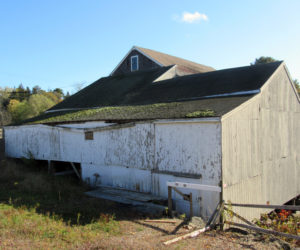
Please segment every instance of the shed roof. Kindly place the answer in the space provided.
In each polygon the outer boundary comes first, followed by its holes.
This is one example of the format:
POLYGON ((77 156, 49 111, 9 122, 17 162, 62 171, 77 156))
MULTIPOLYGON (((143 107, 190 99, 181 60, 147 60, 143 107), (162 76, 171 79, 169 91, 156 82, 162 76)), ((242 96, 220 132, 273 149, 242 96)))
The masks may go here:
POLYGON ((157 78, 169 70, 171 66, 145 71, 140 71, 122 75, 106 77, 102 78, 50 109, 48 113, 30 120, 26 122, 57 122, 64 121, 103 120, 118 120, 174 118, 214 116, 221 116, 230 111, 249 99, 256 93, 258 93, 260 89, 282 62, 275 62, 273 63, 235 68, 178 77, 166 80, 155 82, 157 78))

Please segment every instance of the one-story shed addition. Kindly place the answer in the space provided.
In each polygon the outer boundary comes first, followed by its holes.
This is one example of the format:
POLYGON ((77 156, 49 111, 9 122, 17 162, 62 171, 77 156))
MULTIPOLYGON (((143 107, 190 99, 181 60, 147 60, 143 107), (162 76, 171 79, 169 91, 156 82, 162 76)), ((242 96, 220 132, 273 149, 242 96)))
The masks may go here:
MULTIPOLYGON (((109 77, 102 78, 60 103, 43 114, 28 121, 22 125, 5 127, 6 154, 11 157, 26 157, 30 154, 36 159, 80 163, 83 179, 101 185, 154 194, 163 197, 167 197, 167 181, 177 181, 218 186, 222 188, 222 199, 237 203, 282 204, 300 194, 300 111, 299 98, 285 64, 281 62, 219 70, 158 52, 133 46, 109 77)), ((221 198, 219 193, 187 189, 181 191, 193 194, 194 213, 206 218, 212 213, 221 198)), ((176 210, 189 213, 189 203, 173 193, 176 210)), ((239 213, 249 218, 258 217, 259 210, 243 209, 239 213)))

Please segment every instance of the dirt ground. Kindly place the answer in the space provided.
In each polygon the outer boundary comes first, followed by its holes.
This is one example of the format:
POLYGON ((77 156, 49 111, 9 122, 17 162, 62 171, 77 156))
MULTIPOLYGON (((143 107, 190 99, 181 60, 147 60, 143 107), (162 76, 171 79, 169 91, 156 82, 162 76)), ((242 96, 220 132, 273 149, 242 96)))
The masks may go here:
POLYGON ((86 246, 88 248, 110 248, 115 249, 119 248, 124 249, 204 249, 202 248, 211 249, 291 249, 291 246, 287 243, 281 240, 271 237, 267 237, 259 234, 255 234, 237 229, 232 228, 226 231, 222 232, 214 230, 206 232, 194 238, 183 240, 168 246, 164 246, 163 242, 174 238, 192 231, 182 227, 176 232, 180 223, 175 224, 147 223, 141 220, 137 221, 120 223, 125 227, 127 231, 125 235, 119 236, 111 236, 106 242, 105 240, 100 243, 96 243, 86 246))

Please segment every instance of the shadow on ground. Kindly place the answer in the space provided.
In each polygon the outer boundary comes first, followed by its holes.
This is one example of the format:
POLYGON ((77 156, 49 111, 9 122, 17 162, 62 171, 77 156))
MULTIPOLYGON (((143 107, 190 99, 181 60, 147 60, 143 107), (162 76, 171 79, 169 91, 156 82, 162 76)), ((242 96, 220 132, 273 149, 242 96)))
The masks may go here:
POLYGON ((102 216, 106 216, 113 217, 117 220, 129 220, 134 221, 145 218, 158 218, 159 216, 147 214, 135 210, 134 207, 110 201, 87 196, 83 193, 91 189, 75 177, 69 176, 55 176, 47 174, 47 165, 35 162, 25 161, 26 164, 20 160, 15 160, 6 158, 1 159, 0 172, 1 170, 0 180, 0 203, 12 204, 15 208, 20 207, 35 208, 38 213, 57 217, 68 223, 85 225, 97 220, 102 216))

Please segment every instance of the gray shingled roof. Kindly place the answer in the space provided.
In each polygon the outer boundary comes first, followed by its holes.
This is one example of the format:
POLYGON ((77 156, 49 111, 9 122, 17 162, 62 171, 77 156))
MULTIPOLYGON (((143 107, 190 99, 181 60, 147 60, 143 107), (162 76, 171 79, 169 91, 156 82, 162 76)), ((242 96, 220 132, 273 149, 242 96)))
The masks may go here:
POLYGON ((77 122, 88 121, 103 120, 111 122, 125 122, 135 120, 173 119, 186 118, 216 117, 220 117, 249 99, 253 96, 249 95, 247 96, 240 96, 228 98, 213 98, 182 102, 160 103, 156 104, 140 105, 123 106, 105 107, 93 109, 87 109, 74 111, 74 110, 46 113, 42 115, 26 121, 25 123, 40 123, 49 124, 54 123, 77 122))
POLYGON ((228 94, 256 90, 260 88, 278 67, 281 62, 275 62, 273 63, 228 69, 209 72, 178 77, 158 82, 153 81, 170 69, 170 67, 165 67, 144 71, 139 71, 122 75, 106 77, 100 79, 67 99, 53 107, 49 110, 77 108, 89 108, 109 106, 120 106, 141 105, 157 103, 178 102, 186 100, 192 100, 204 98, 211 96, 228 94))
POLYGON ((136 48, 155 60, 164 66, 177 65, 182 69, 189 71, 193 73, 201 73, 205 72, 214 71, 215 69, 209 66, 203 65, 177 57, 163 53, 156 51, 140 47, 135 46, 135 48, 136 48))
POLYGON ((151 119, 196 117, 211 116, 221 116, 232 110, 253 96, 263 85, 275 71, 282 62, 273 63, 228 69, 179 77, 158 82, 153 81, 171 68, 167 67, 145 71, 140 71, 122 75, 102 78, 50 109, 51 112, 27 121, 29 122, 56 122, 94 120, 129 120, 136 119, 140 120, 151 119))

